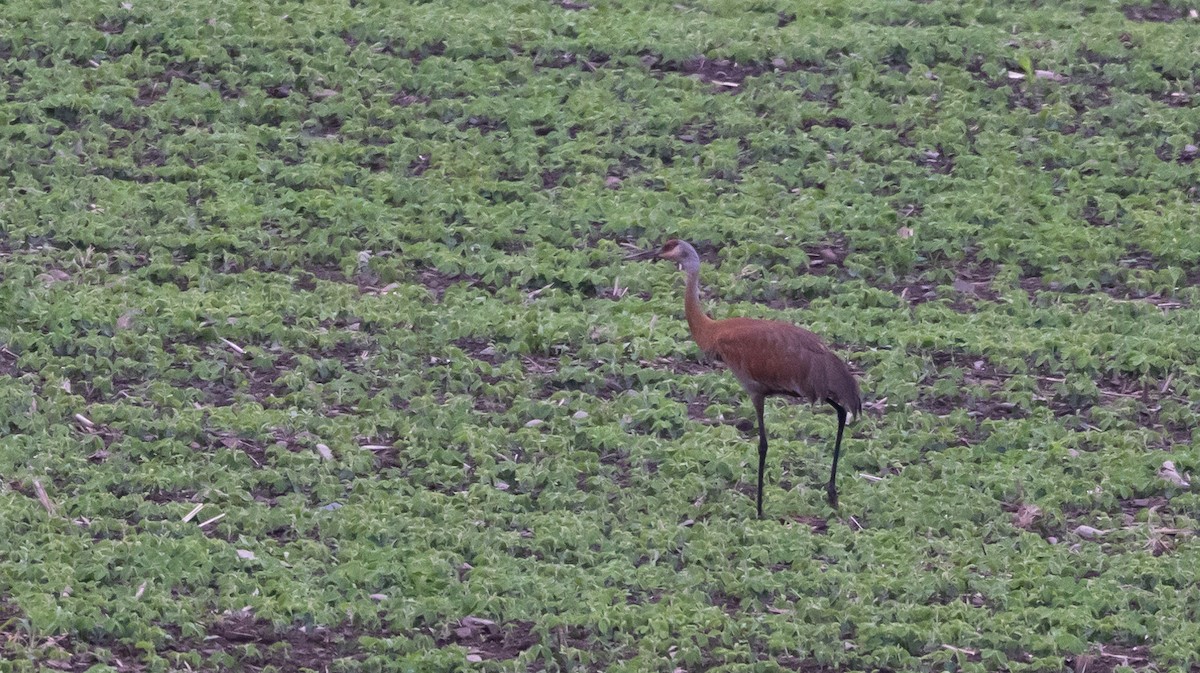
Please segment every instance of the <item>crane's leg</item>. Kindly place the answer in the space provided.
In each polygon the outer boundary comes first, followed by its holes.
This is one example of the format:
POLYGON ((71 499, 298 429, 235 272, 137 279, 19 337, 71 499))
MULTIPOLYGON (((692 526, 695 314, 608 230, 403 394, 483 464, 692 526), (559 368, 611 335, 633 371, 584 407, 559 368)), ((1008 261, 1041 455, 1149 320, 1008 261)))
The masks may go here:
POLYGON ((844 429, 847 419, 847 413, 844 407, 831 400, 827 400, 833 407, 837 413, 838 421, 838 426, 833 457, 831 475, 830 480, 827 486, 827 498, 830 505, 836 509, 838 506, 838 498, 836 484, 836 480, 837 466, 844 429))
POLYGON ((755 408, 759 433, 759 452, 757 498, 757 516, 761 520, 763 511, 762 507, 765 464, 768 448, 767 437, 764 420, 764 403, 765 397, 761 395, 753 395, 752 400, 755 408))

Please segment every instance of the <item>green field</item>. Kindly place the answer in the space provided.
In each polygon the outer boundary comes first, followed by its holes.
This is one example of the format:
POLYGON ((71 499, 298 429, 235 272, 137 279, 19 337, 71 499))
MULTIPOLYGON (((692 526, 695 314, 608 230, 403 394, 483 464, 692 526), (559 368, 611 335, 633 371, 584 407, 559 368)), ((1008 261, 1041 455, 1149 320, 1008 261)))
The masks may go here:
POLYGON ((1200 671, 1200 363, 1200 21, 1195 0, 1117 2, 650 0, 71 2, 12 0, 0 9, 0 672, 15 671, 1046 671, 1200 671), (755 443, 752 408, 732 375, 700 357, 682 318, 682 277, 671 265, 624 261, 625 243, 647 248, 677 235, 697 244, 711 313, 791 320, 821 334, 859 375, 867 409, 844 443, 838 511, 823 499, 836 418, 826 409, 772 400, 765 519, 754 518, 755 443))

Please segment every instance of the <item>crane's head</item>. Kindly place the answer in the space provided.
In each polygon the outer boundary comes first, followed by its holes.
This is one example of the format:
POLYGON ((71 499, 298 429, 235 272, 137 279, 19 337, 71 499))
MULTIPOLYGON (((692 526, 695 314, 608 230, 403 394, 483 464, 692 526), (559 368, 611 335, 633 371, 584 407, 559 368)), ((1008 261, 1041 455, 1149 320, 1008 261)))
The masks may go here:
POLYGON ((688 242, 677 239, 669 239, 657 250, 639 252, 629 255, 626 259, 662 259, 675 262, 679 269, 689 272, 699 272, 700 259, 696 250, 688 242))

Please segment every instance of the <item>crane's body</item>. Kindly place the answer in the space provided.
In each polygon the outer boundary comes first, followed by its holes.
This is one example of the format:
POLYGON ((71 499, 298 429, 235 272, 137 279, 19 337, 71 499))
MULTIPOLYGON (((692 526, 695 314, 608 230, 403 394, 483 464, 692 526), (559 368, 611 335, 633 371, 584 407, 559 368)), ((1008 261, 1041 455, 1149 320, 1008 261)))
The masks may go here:
POLYGON ((757 515, 762 518, 763 479, 768 446, 764 420, 764 402, 768 396, 786 396, 830 404, 838 415, 838 426, 830 480, 827 486, 827 499, 832 506, 837 507, 836 472, 843 432, 849 416, 856 418, 861 414, 861 398, 856 380, 844 362, 836 356, 820 338, 808 330, 781 321, 735 318, 715 321, 703 312, 699 294, 699 255, 688 242, 673 239, 666 242, 659 251, 630 256, 642 259, 655 257, 675 261, 686 274, 685 313, 692 337, 702 351, 710 357, 724 362, 750 396, 755 408, 759 433, 759 460, 757 502, 757 515))

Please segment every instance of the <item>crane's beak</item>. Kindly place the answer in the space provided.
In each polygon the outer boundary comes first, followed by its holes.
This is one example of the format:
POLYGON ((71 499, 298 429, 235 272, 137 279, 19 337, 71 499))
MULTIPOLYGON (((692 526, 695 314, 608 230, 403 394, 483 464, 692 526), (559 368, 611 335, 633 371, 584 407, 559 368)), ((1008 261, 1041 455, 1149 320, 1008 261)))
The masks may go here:
POLYGON ((624 247, 630 251, 624 258, 626 260, 636 260, 640 261, 645 260, 652 260, 658 258, 658 250, 641 250, 631 245, 625 245, 624 247))

